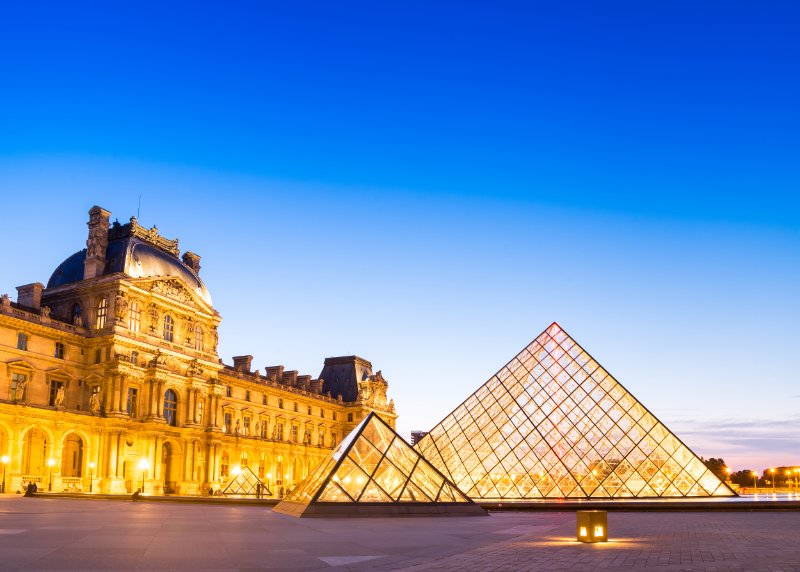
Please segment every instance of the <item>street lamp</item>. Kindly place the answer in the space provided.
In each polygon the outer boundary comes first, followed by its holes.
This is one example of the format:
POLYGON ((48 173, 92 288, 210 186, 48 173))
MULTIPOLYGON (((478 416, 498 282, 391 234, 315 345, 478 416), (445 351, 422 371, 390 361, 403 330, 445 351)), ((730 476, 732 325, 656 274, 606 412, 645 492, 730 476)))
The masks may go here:
POLYGON ((91 493, 93 490, 93 469, 96 467, 95 462, 91 461, 90 461, 88 465, 90 470, 89 472, 90 480, 90 487, 89 492, 91 493))
POLYGON ((754 488, 757 494, 757 474, 754 470, 752 473, 752 475, 754 479, 754 488))
POLYGON ((727 480, 728 480, 729 483, 731 480, 732 469, 728 467, 726 467, 725 470, 728 476, 727 480))
POLYGON ((49 482, 48 491, 51 492, 52 490, 52 471, 55 464, 55 459, 52 458, 48 459, 47 464, 49 468, 49 482))
POLYGON ((142 482, 141 493, 144 494, 145 480, 145 475, 147 471, 150 467, 150 464, 147 458, 142 457, 138 463, 138 467, 142 472, 142 482))
POLYGON ((770 471, 772 476, 772 480, 773 494, 775 493, 775 487, 776 489, 775 482, 775 470, 774 468, 770 468, 770 471))
POLYGON ((0 488, 0 493, 5 493, 6 479, 6 466, 10 460, 8 455, 3 455, 0 459, 3 465, 3 473, 2 488, 0 488))

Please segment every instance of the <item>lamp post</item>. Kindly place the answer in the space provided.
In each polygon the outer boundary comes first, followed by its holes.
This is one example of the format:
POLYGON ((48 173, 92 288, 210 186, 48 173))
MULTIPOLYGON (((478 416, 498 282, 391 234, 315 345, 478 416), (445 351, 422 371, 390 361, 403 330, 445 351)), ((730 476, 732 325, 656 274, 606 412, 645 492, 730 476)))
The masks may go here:
POLYGON ((775 470, 774 468, 770 468, 770 470, 772 477, 772 483, 773 493, 774 495, 776 491, 775 476, 775 470))
POLYGON ((138 463, 138 467, 142 473, 142 479, 141 494, 144 494, 145 480, 145 476, 148 469, 150 468, 150 464, 147 458, 142 457, 138 463))
POLYGON ((90 485, 89 492, 91 493, 93 490, 93 471, 95 467, 95 462, 91 461, 90 461, 88 465, 90 470, 89 473, 90 481, 90 485))
POLYGON ((48 491, 52 493, 52 474, 53 468, 55 464, 55 459, 52 458, 48 459, 47 464, 49 468, 49 480, 48 491))
POLYGON ((754 479, 754 488, 757 494, 757 474, 754 470, 752 473, 752 475, 754 479))
POLYGON ((731 483, 731 479, 732 469, 726 466, 725 471, 727 474, 727 481, 731 483))
POLYGON ((0 493, 5 493, 6 483, 6 465, 8 464, 9 460, 9 456, 7 455, 3 455, 0 459, 1 462, 2 460, 3 467, 3 471, 2 488, 0 488, 0 493))

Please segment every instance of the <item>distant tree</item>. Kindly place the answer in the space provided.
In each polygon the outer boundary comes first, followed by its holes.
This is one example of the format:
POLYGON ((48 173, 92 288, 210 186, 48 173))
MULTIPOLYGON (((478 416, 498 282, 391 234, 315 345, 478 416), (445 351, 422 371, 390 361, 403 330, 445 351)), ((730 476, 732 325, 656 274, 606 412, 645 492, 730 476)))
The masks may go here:
MULTIPOLYGON (((738 471, 731 474, 731 481, 743 487, 753 488, 754 482, 753 470, 747 469, 738 471)), ((767 486, 765 479, 761 476, 756 478, 757 486, 759 487, 763 487, 767 486)))
POLYGON ((727 466, 725 462, 722 458, 713 458, 705 459, 701 457, 701 459, 709 470, 716 475, 719 479, 723 481, 727 479, 728 475, 726 471, 727 466))

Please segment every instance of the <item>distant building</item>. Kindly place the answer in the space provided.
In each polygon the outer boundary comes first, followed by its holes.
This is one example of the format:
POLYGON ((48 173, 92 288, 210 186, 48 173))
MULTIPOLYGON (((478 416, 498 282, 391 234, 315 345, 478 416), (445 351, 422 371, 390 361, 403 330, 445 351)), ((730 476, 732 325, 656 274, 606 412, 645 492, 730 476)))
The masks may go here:
POLYGON ((70 256, 55 269, 46 286, 37 282, 19 287, 16 304, 5 294, 0 299, 0 455, 9 457, 5 465, 6 491, 17 490, 26 482, 36 482, 41 489, 130 493, 144 486, 146 493, 201 494, 224 487, 241 467, 248 467, 276 494, 295 485, 372 410, 394 427, 394 402, 387 400, 388 384, 380 372, 373 374, 370 362, 356 356, 327 358, 322 374, 316 379, 277 365, 253 370, 251 355, 235 356, 232 365, 223 364, 217 355, 219 315, 200 276, 200 256, 188 251, 179 256, 178 241, 161 237, 156 228, 142 228, 134 217, 127 224, 109 223, 110 212, 95 206, 89 212, 87 248, 70 256))
POLYGON ((412 446, 416 445, 424 436, 428 434, 428 432, 424 431, 412 431, 411 434, 411 442, 412 446))

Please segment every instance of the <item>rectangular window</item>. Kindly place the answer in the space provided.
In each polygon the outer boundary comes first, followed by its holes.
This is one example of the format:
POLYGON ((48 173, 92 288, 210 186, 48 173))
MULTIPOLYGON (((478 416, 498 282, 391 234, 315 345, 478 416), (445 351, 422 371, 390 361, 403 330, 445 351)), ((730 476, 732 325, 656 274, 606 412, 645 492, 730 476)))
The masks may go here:
POLYGON ((325 434, 324 430, 320 430, 319 433, 319 437, 318 444, 321 448, 325 446, 325 434))
POLYGON ((281 398, 279 398, 278 403, 279 408, 283 409, 284 405, 283 404, 283 399, 281 398))
POLYGON ((337 444, 337 435, 336 431, 333 431, 331 434, 331 441, 330 446, 333 447, 337 444))
POLYGON ((282 441, 283 439, 284 426, 283 423, 277 423, 275 429, 275 437, 274 435, 275 440, 282 441))
POLYGON ((19 332, 17 339, 17 349, 20 350, 27 351, 28 337, 25 333, 19 332))
POLYGON ((267 405, 268 403, 266 394, 262 396, 262 401, 263 405, 267 405))
POLYGON ((263 455, 262 454, 258 468, 258 472, 257 474, 259 479, 263 480, 264 479, 265 469, 265 459, 263 455))
POLYGON ((140 328, 141 313, 139 305, 137 302, 132 302, 130 306, 129 313, 129 329, 135 333, 139 332, 140 328))
POLYGON ((102 350, 101 348, 97 348, 95 352, 95 364, 100 364, 102 361, 102 350))
POLYGON ((227 397, 231 397, 232 395, 232 389, 230 385, 226 386, 226 395, 227 397))
POLYGON ((245 417, 244 420, 244 426, 243 424, 244 430, 244 435, 246 436, 250 436, 251 421, 251 417, 245 417))
POLYGON ((294 402, 293 407, 294 412, 298 412, 298 403, 296 402, 294 402))
POLYGON ((261 435, 260 435, 262 439, 266 439, 267 437, 268 428, 268 424, 267 420, 262 420, 260 429, 261 433, 261 435))
POLYGON ((304 433, 303 442, 306 446, 311 444, 311 431, 307 429, 304 433))
POLYGON ((108 303, 106 299, 102 298, 98 303, 97 307, 96 320, 96 329, 101 329, 105 327, 106 323, 108 307, 108 303))
POLYGON ((11 394, 8 398, 12 399, 21 400, 25 398, 27 377, 25 374, 16 373, 12 373, 11 378, 11 394))
POLYGON ((57 397, 59 389, 63 388, 63 383, 58 381, 54 381, 50 380, 49 400, 49 404, 51 407, 56 405, 57 397))
POLYGON ((227 433, 231 433, 231 413, 225 411, 224 416, 224 424, 223 431, 227 433))
POLYGON ((127 393, 127 401, 126 408, 127 414, 131 417, 135 418, 137 414, 138 388, 129 387, 127 393))
POLYGON ((298 438, 298 428, 296 425, 292 425, 291 430, 291 435, 290 440, 292 443, 296 443, 298 438))
POLYGON ((307 413, 308 415, 312 415, 312 408, 309 404, 307 408, 307 413))
POLYGON ((348 413, 347 420, 349 422, 353 422, 353 415, 352 413, 348 413))
POLYGON ((332 418, 334 421, 337 420, 337 413, 335 410, 332 414, 332 418))
POLYGON ((320 409, 320 414, 321 418, 325 418, 325 410, 321 408, 320 409))
POLYGON ((54 357, 58 359, 64 359, 64 344, 61 342, 56 342, 55 344, 54 357))
POLYGON ((246 390, 245 395, 245 399, 246 401, 250 401, 251 397, 250 395, 250 391, 248 390, 246 390))

